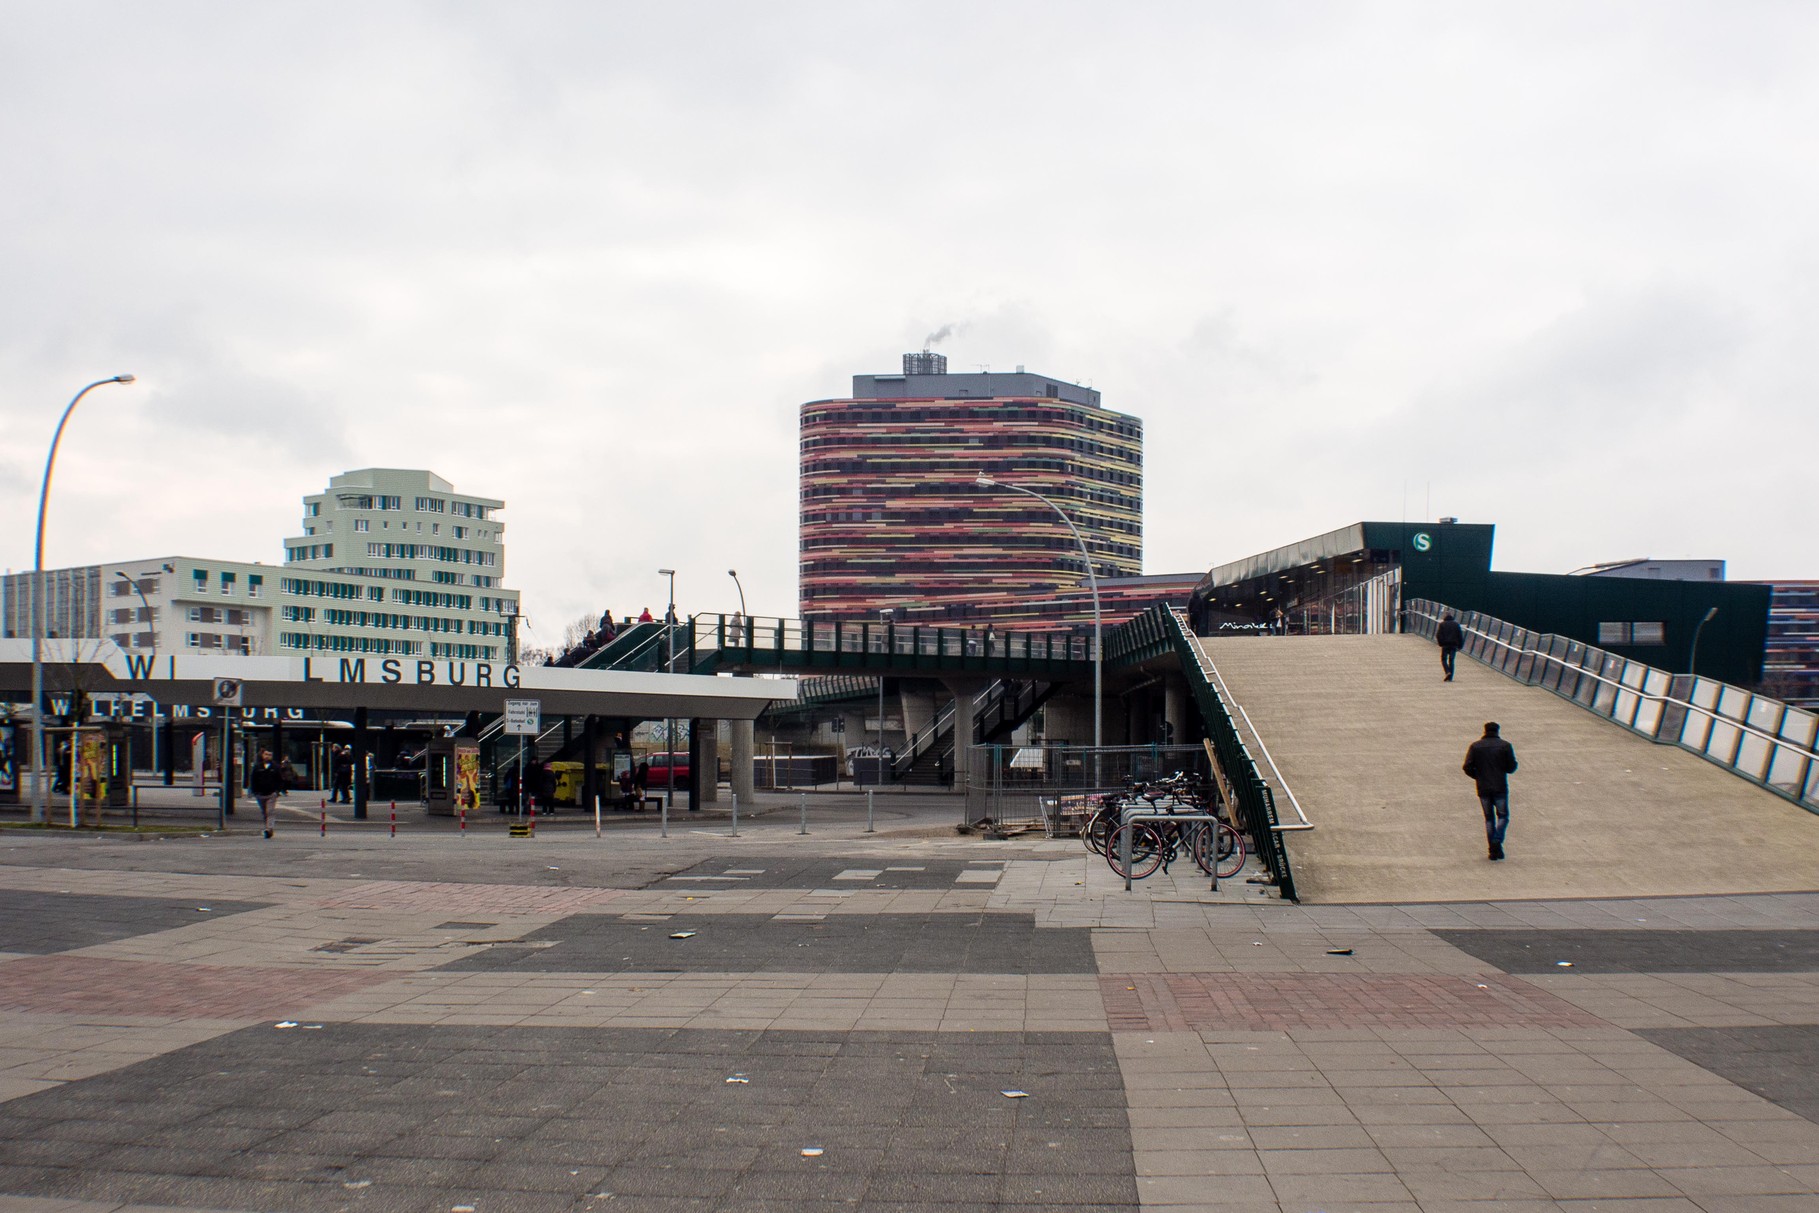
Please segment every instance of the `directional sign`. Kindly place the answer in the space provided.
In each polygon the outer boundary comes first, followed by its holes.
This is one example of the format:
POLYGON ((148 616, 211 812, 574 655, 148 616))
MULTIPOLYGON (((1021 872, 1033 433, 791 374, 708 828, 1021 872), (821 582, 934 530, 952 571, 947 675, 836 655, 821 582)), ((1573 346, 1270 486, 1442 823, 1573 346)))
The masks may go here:
POLYGON ((217 706, 239 706, 242 701, 243 684, 241 680, 236 678, 215 678, 213 689, 213 703, 217 706))
POLYGON ((504 702, 505 712, 504 734, 511 735, 536 736, 540 731, 540 700, 526 699, 509 699, 504 702))

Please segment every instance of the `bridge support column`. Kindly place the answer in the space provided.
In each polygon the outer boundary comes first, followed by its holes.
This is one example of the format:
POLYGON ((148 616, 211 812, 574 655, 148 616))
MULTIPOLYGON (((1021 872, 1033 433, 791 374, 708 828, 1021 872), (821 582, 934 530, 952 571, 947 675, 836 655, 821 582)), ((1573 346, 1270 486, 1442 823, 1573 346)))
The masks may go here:
POLYGON ((1164 706, 1166 729, 1165 743, 1183 746, 1190 734, 1187 725, 1187 688, 1184 680, 1175 674, 1166 678, 1164 686, 1164 706))
POLYGON ((700 803, 717 803, 719 779, 719 734, 720 722, 716 720, 696 721, 697 727, 694 732, 696 753, 691 760, 691 775, 696 797, 700 803))
POLYGON ((945 683, 953 696, 954 777, 953 788, 956 792, 966 792, 971 784, 975 721, 973 700, 982 688, 982 684, 975 681, 957 681, 945 683))
POLYGON ((731 724, 731 736, 732 750, 730 787, 733 795, 739 798, 740 802, 749 806, 754 798, 754 720, 733 720, 731 724))

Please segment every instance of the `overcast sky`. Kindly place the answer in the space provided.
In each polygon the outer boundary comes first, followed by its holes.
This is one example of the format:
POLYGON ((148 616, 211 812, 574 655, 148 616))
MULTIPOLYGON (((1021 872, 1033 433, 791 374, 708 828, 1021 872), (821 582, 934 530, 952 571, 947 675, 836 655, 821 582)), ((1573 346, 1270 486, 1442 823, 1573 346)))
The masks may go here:
POLYGON ((108 4, 12 0, 0 16, 0 563, 29 569, 37 487, 58 411, 85 381, 131 371, 141 382, 91 393, 64 438, 48 523, 49 566, 176 553, 278 563, 303 497, 349 467, 429 467, 465 491, 506 499, 507 582, 522 590, 536 640, 583 611, 663 606, 658 566, 675 566, 682 610, 731 610, 736 566, 755 614, 794 614, 798 405, 848 393, 853 372, 885 372, 944 324, 954 369, 1029 369, 1091 385, 1146 424, 1146 572, 1193 571, 1362 519, 1449 515, 1498 525, 1497 568, 1557 572, 1618 557, 1727 557, 1733 578, 1817 577, 1819 250, 1819 6, 1795 2, 1503 3, 941 2, 108 4))

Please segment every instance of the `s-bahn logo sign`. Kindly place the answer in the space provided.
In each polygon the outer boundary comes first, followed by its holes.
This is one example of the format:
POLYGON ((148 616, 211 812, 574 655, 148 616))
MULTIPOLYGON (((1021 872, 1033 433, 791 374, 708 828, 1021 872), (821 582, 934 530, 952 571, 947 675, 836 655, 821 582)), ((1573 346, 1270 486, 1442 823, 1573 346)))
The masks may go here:
POLYGON ((1423 531, 1414 533, 1412 537, 1412 545, 1417 552, 1425 553, 1431 550, 1433 541, 1431 536, 1427 532, 1423 531))

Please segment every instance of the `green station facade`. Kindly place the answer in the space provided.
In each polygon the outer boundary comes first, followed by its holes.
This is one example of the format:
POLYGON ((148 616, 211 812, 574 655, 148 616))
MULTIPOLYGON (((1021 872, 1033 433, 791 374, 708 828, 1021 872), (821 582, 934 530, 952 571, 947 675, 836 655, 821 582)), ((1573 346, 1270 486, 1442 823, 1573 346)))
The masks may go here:
POLYGON ((1212 635, 1224 630, 1351 633, 1396 630, 1402 604, 1420 598, 1463 612, 1477 611, 1537 632, 1553 632, 1674 673, 1688 672, 1696 654, 1698 674, 1745 686, 1760 681, 1771 597, 1768 586, 1720 581, 1667 580, 1492 571, 1495 526, 1447 520, 1435 523, 1361 522, 1211 569, 1195 589, 1189 611, 1197 631, 1212 635))

